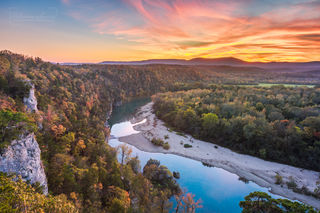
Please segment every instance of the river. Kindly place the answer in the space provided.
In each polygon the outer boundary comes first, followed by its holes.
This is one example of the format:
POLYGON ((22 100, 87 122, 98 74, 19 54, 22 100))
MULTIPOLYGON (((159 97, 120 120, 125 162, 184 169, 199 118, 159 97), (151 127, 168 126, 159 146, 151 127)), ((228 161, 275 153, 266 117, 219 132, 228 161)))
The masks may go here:
MULTIPOLYGON (((187 189, 188 192, 195 194, 195 199, 201 198, 202 202, 203 208, 197 210, 197 212, 207 213, 208 212, 226 213, 241 212, 241 208, 239 206, 239 201, 244 200, 245 196, 254 191, 259 191, 268 192, 268 189, 261 187, 250 181, 249 182, 240 180, 238 176, 220 168, 204 166, 201 162, 180 156, 170 154, 154 153, 144 152, 128 144, 127 145, 132 148, 133 156, 138 156, 140 160, 142 168, 150 158, 159 160, 161 164, 167 166, 172 171, 176 171, 180 172, 180 178, 178 182, 182 188, 187 189)), ((139 133, 135 130, 129 120, 133 115, 136 109, 150 101, 150 99, 138 99, 127 103, 126 103, 114 110, 109 121, 111 128, 111 138, 109 141, 109 146, 116 147, 123 143, 116 138, 123 136, 139 133)), ((274 195, 272 196, 278 198, 279 196, 274 195)))

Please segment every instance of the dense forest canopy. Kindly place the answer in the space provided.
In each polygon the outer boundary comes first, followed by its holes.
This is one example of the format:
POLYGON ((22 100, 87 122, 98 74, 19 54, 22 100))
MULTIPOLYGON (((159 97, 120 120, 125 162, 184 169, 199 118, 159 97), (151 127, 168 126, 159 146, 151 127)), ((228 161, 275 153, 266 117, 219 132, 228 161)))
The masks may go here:
POLYGON ((213 85, 205 89, 198 89, 179 92, 171 92, 158 94, 153 97, 155 113, 172 127, 181 130, 199 138, 228 147, 236 151, 260 157, 261 158, 280 162, 304 168, 320 171, 320 88, 314 88, 300 87, 292 88, 281 86, 276 86, 268 88, 262 87, 248 87, 213 85))
POLYGON ((0 172, 0 212, 50 212, 73 213, 78 212, 76 208, 72 202, 67 200, 67 197, 63 194, 56 196, 51 196, 53 195, 46 196, 36 190, 35 188, 23 181, 18 177, 8 175, 0 172))
POLYGON ((233 84, 253 84, 261 82, 273 82, 304 83, 315 83, 316 78, 310 78, 305 75, 287 77, 288 73, 268 72, 255 68, 216 66, 145 65, 141 66, 107 65, 85 65, 65 66, 45 62, 38 58, 32 58, 6 51, 0 51, 0 116, 1 134, 0 149, 4 149, 22 133, 36 132, 37 141, 41 149, 42 159, 47 177, 50 196, 45 197, 29 186, 20 181, 14 182, 12 178, 1 173, 0 180, 6 187, 0 189, 0 197, 3 209, 18 208, 32 208, 38 207, 55 213, 54 205, 61 206, 61 211, 98 212, 166 212, 171 208, 170 197, 174 196, 181 201, 182 209, 195 204, 192 194, 183 194, 169 170, 158 162, 151 159, 141 171, 138 158, 132 156, 129 148, 125 146, 113 149, 104 141, 110 130, 104 124, 115 102, 131 100, 136 97, 149 96, 158 92, 198 89, 184 92, 159 94, 155 98, 157 115, 175 127, 197 136, 228 146, 234 146, 234 149, 265 158, 298 165, 310 162, 310 168, 319 169, 318 115, 319 89, 300 88, 297 92, 289 88, 279 87, 267 89, 255 88, 215 86, 216 83, 233 84), (27 81, 35 84, 35 94, 38 101, 38 113, 27 113, 22 98, 28 96, 30 85, 27 81), (41 204, 30 201, 30 205, 26 206, 14 190, 23 191, 23 195, 38 199, 41 204), (240 130, 239 137, 234 134, 225 135, 227 131, 240 130), (220 134, 212 133, 211 129, 221 128, 220 134), (120 163, 117 159, 117 152, 123 157, 120 163), (270 150, 270 145, 276 145, 277 150, 270 150), (258 144, 253 143, 258 139, 264 139, 258 144), (284 153, 291 157, 285 160, 284 153), (158 176, 167 177, 160 180, 158 176), (244 130, 238 127, 247 126, 244 130), (302 138, 301 143, 295 143, 302 138))
MULTIPOLYGON (((4 149, 12 139, 16 139, 21 133, 36 132, 37 141, 41 149, 42 159, 47 177, 50 194, 57 195, 64 194, 75 206, 81 212, 148 212, 167 211, 170 206, 169 198, 175 195, 180 196, 180 190, 172 175, 164 166, 149 163, 141 172, 139 159, 130 155, 129 147, 123 146, 117 150, 110 147, 104 140, 109 131, 104 125, 108 113, 112 108, 113 103, 141 96, 147 96, 159 91, 165 91, 175 83, 182 76, 168 70, 163 73, 157 70, 130 68, 126 67, 84 66, 67 67, 44 62, 38 58, 30 58, 4 51, 0 54, 1 76, 0 100, 1 112, 1 147, 4 149), (35 85, 35 92, 38 102, 39 113, 26 114, 23 98, 29 95, 29 81, 35 85), (167 179, 159 181, 153 174, 163 175, 163 171, 167 179), (117 154, 118 150, 122 155, 122 163, 117 162, 117 154), (10 132, 4 128, 8 126, 15 126, 10 132)), ((185 75, 184 81, 190 81, 199 79, 196 74, 185 75)))

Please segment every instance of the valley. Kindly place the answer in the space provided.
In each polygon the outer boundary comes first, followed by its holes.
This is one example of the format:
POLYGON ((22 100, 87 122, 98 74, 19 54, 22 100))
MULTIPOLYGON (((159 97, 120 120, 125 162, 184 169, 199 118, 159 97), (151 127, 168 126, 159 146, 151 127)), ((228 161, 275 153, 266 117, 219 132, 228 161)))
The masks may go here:
MULTIPOLYGON (((132 124, 133 131, 127 132, 123 135, 119 135, 116 130, 114 136, 111 130, 111 137, 117 136, 120 142, 124 142, 130 144, 143 151, 149 153, 159 153, 172 154, 200 161, 204 165, 221 168, 238 176, 238 177, 251 182, 251 181, 266 188, 258 189, 264 191, 270 191, 270 192, 292 200, 298 200, 315 207, 319 208, 319 199, 310 196, 295 192, 288 188, 285 183, 290 181, 292 177, 298 188, 305 186, 309 187, 312 192, 317 186, 317 181, 319 181, 319 172, 297 168, 282 164, 267 161, 257 158, 237 153, 223 147, 196 139, 189 135, 182 135, 176 132, 172 131, 160 120, 152 113, 152 103, 143 106, 136 112, 136 116, 132 117, 130 121, 132 124), (163 140, 170 145, 170 149, 166 150, 161 147, 153 145, 150 141, 154 138, 158 138, 163 140), (276 185, 276 176, 281 175, 283 183, 276 185), (183 144, 189 144, 193 147, 185 148, 183 144)), ((223 183, 224 190, 229 187, 234 189, 234 184, 223 183)), ((195 175, 192 170, 188 172, 192 173, 187 175, 195 175)), ((178 172, 180 167, 175 167, 178 172)), ((198 192, 202 195, 206 192, 198 192)), ((129 127, 122 127, 125 129, 129 129, 129 127)), ((144 154, 139 153, 139 157, 144 154)), ((213 182, 212 185, 217 186, 213 182)))

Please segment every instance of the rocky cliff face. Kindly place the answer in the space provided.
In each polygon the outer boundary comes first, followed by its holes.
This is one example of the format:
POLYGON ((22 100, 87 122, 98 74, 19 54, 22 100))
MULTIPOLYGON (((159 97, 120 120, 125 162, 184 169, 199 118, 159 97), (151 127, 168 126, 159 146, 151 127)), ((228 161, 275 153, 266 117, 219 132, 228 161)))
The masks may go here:
POLYGON ((27 111, 30 112, 38 112, 37 105, 37 100, 34 93, 35 93, 35 89, 33 84, 28 81, 27 83, 31 86, 29 94, 29 97, 25 97, 23 100, 24 103, 27 108, 27 111))
MULTIPOLYGON (((32 184, 38 182, 44 187, 43 193, 48 194, 47 180, 41 160, 41 151, 35 137, 34 133, 27 133, 29 134, 22 135, 19 139, 12 141, 10 146, 8 146, 4 152, 0 156, 0 171, 8 173, 14 173, 21 176, 23 180, 30 181, 32 184)), ((23 99, 28 112, 38 112, 37 105, 37 100, 34 94, 34 85, 28 82, 31 87, 29 97, 23 99)))
POLYGON ((40 156, 41 152, 37 142, 35 138, 34 133, 31 133, 26 135, 21 136, 19 140, 14 140, 11 144, 0 157, 0 171, 5 172, 9 174, 14 173, 21 176, 23 180, 28 180, 32 183, 39 182, 44 188, 44 193, 46 194, 48 193, 47 182, 40 156))

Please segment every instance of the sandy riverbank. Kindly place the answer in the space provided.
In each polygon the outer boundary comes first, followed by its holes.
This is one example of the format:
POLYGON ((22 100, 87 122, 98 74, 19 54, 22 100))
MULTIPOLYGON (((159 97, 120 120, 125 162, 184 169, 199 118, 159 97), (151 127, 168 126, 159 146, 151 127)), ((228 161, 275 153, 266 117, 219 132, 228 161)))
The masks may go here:
POLYGON ((316 182, 320 180, 320 173, 273 162, 266 161, 258 158, 247 155, 239 154, 228 149, 220 146, 195 139, 188 135, 184 136, 179 135, 174 132, 170 131, 165 127, 163 122, 156 118, 152 111, 152 102, 140 108, 135 117, 131 122, 136 123, 146 118, 146 122, 134 126, 135 130, 140 131, 140 133, 118 138, 119 140, 132 145, 143 151, 159 153, 169 153, 178 155, 197 160, 216 167, 222 168, 241 177, 254 182, 261 186, 270 188, 272 193, 294 200, 298 200, 320 209, 320 200, 302 194, 296 193, 287 188, 286 184, 279 185, 275 184, 275 177, 278 173, 283 178, 283 182, 289 182, 291 176, 299 188, 303 186, 307 187, 312 192, 316 187, 316 182), (161 147, 157 147, 150 142, 151 138, 160 138, 170 144, 170 150, 165 150, 161 147), (190 144, 193 148, 184 148, 183 144, 190 144), (164 139, 166 135, 169 139, 164 139))

